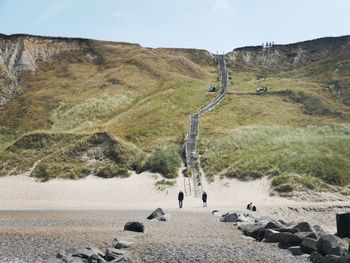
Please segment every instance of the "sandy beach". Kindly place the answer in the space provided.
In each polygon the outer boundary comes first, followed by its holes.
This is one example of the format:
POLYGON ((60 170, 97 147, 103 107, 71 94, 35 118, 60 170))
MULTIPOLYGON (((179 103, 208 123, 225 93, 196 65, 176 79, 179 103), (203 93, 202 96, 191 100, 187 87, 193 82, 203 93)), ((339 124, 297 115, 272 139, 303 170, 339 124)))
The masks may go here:
POLYGON ((203 208, 200 198, 186 196, 183 209, 178 209, 177 196, 178 191, 183 188, 183 178, 179 177, 175 186, 163 191, 158 191, 155 187, 155 182, 161 178, 158 174, 144 173, 142 174, 132 174, 129 178, 119 179, 104 179, 92 177, 76 181, 57 179, 43 183, 25 175, 0 178, 0 262, 44 262, 54 254, 72 247, 96 246, 103 250, 109 246, 114 237, 130 238, 135 242, 132 250, 135 262, 292 262, 308 262, 307 257, 292 257, 288 251, 279 249, 275 244, 258 243, 243 236, 239 230, 230 223, 223 223, 210 212, 215 209, 221 212, 236 211, 244 211, 246 204, 251 201, 258 207, 258 213, 287 221, 298 220, 305 220, 313 224, 319 224, 331 233, 335 231, 335 212, 349 210, 350 203, 345 201, 332 201, 319 203, 304 201, 291 200, 270 195, 270 181, 266 178, 250 182, 224 179, 209 184, 205 182, 204 188, 208 195, 208 208, 203 208), (146 217, 157 207, 161 207, 172 216, 168 222, 147 221, 146 217), (146 230, 145 234, 130 233, 122 230, 125 223, 134 220, 144 223, 146 230))
MULTIPOLYGON (((119 179, 121 178, 104 179, 92 176, 79 180, 68 180, 56 179, 45 182, 39 182, 34 178, 24 175, 8 177, 0 177, 0 210, 45 210, 52 209, 56 210, 75 209, 151 209, 155 207, 160 207, 168 209, 178 208, 177 197, 178 192, 184 188, 183 181, 183 177, 178 177, 175 186, 163 191, 158 191, 155 186, 156 181, 161 179, 160 175, 146 172, 141 174, 132 173, 131 177, 119 179)), ((204 182, 204 189, 208 194, 208 202, 211 208, 242 209, 247 203, 252 202, 258 207, 270 207, 290 205, 298 205, 298 202, 278 197, 270 196, 270 181, 266 178, 249 182, 244 182, 232 179, 217 180, 211 183, 204 182)), ((190 210, 202 208, 201 200, 192 196, 185 197, 184 210, 190 210)))

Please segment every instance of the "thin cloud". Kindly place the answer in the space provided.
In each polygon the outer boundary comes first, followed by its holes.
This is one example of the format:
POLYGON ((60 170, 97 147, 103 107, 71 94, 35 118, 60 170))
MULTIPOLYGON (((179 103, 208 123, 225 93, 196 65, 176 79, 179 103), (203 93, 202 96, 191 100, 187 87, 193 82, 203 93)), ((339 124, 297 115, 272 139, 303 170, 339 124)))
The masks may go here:
POLYGON ((74 0, 62 0, 57 2, 56 2, 50 6, 45 10, 30 24, 30 28, 34 28, 46 22, 55 16, 61 13, 66 9, 73 4, 74 0))
POLYGON ((229 0, 214 0, 214 2, 212 8, 212 13, 216 15, 225 16, 227 17, 232 15, 233 12, 231 4, 229 0))

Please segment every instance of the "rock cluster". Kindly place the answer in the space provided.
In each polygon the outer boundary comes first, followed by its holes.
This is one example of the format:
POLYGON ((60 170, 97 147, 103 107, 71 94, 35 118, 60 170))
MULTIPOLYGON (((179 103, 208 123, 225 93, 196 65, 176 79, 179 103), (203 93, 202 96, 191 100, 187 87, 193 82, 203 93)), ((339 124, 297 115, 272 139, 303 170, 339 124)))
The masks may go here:
POLYGON ((125 262, 131 262, 130 253, 127 249, 133 244, 129 241, 125 241, 115 238, 112 243, 112 247, 106 249, 105 253, 95 247, 73 248, 66 251, 62 253, 58 253, 55 257, 45 262, 47 263, 103 263, 110 262, 114 263, 125 262))
POLYGON ((320 263, 329 263, 327 262, 343 263, 350 262, 349 245, 350 239, 346 238, 342 239, 336 235, 328 234, 318 225, 312 225, 307 222, 291 222, 287 223, 281 220, 275 220, 269 217, 260 216, 254 213, 234 213, 232 212, 221 215, 220 221, 225 222, 233 222, 242 231, 244 235, 251 237, 260 242, 278 243, 279 248, 286 249, 296 256, 304 254, 310 254, 309 258, 311 262, 320 263))
POLYGON ((170 215, 165 213, 162 208, 158 208, 152 212, 147 218, 149 220, 168 221, 170 219, 170 215))
MULTIPOLYGON (((62 253, 59 253, 54 257, 48 260, 47 263, 103 263, 110 262, 114 263, 121 262, 131 262, 130 256, 131 254, 128 248, 132 246, 133 243, 131 241, 127 241, 115 238, 112 243, 111 247, 106 249, 105 253, 95 247, 72 248, 62 253)), ((146 218, 150 220, 168 221, 171 215, 164 213, 163 208, 157 208, 146 218)), ((132 221, 128 222, 124 225, 124 230, 129 231, 144 233, 145 229, 144 224, 139 222, 132 221)))

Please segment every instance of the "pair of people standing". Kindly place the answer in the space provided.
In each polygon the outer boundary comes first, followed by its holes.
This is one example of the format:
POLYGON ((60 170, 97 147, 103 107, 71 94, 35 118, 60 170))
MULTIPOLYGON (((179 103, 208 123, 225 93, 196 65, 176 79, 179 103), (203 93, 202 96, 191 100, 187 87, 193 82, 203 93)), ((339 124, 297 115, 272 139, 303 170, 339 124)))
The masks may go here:
MULTIPOLYGON (((183 206, 184 194, 181 190, 178 195, 179 207, 180 208, 184 207, 183 206)), ((207 193, 205 192, 204 191, 202 195, 203 207, 207 207, 207 193)))
POLYGON ((250 210, 255 212, 256 210, 256 206, 252 204, 254 203, 250 202, 247 206, 247 210, 250 210))

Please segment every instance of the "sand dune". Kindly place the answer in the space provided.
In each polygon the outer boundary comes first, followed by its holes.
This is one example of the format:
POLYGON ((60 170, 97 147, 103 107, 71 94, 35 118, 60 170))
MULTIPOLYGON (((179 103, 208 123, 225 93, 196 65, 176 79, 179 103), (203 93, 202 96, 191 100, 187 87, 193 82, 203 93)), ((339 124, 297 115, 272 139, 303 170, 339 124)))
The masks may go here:
MULTIPOLYGON (((155 183, 157 179, 161 179, 159 174, 146 173, 138 174, 133 173, 130 177, 121 179, 120 178, 104 179, 92 176, 79 180, 70 180, 56 179, 46 182, 39 182, 34 178, 24 175, 0 178, 0 209, 5 210, 34 209, 142 209, 147 209, 156 207, 171 208, 177 208, 177 194, 180 189, 183 190, 183 177, 178 177, 176 185, 164 191, 158 191, 155 187, 155 183)), ((250 201, 254 203, 258 206, 271 206, 297 203, 283 198, 269 196, 270 183, 268 179, 263 179, 250 182, 243 182, 236 180, 223 179, 209 184, 205 181, 204 188, 208 195, 208 203, 210 207, 221 208, 240 208, 250 201)), ((191 196, 185 197, 185 205, 184 209, 194 209, 201 208, 201 200, 191 196)))

